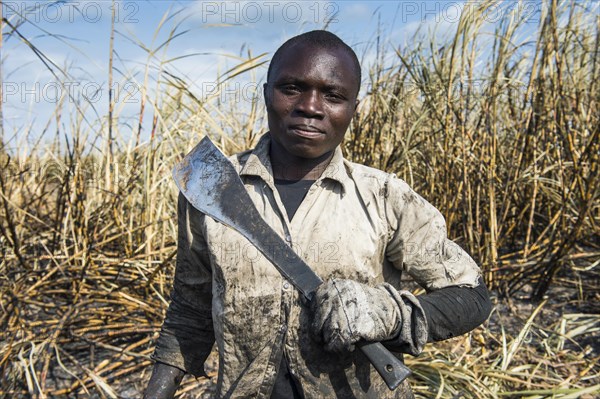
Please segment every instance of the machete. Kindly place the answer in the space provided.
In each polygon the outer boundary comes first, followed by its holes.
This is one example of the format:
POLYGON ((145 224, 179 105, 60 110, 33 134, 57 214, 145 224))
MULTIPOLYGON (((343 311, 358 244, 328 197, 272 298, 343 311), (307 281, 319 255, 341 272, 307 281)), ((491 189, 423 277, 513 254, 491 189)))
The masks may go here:
MULTIPOLYGON (((264 220, 254 205, 237 172, 232 164, 207 136, 173 169, 173 176, 178 187, 190 204, 201 212, 238 232, 252 243, 279 271, 287 279, 310 301, 315 291, 323 281, 264 220)), ((358 346, 377 370, 392 391, 412 373, 407 367, 381 344, 382 343, 359 343, 358 346)))

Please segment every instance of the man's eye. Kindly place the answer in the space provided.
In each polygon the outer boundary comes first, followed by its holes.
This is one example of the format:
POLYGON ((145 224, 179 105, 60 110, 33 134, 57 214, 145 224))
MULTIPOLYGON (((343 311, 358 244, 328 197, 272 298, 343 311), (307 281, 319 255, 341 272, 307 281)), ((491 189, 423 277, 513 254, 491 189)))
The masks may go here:
POLYGON ((342 95, 337 93, 331 92, 326 94, 326 98, 331 101, 337 102, 341 102, 345 100, 345 97, 342 95))
POLYGON ((300 92, 300 88, 298 86, 292 85, 284 85, 280 87, 280 89, 281 91, 286 94, 293 94, 298 93, 300 92))

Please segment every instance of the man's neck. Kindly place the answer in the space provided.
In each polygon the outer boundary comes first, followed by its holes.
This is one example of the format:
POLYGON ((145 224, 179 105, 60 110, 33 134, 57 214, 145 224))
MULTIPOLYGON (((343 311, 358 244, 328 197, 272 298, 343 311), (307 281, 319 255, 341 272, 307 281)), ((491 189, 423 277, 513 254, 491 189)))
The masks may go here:
POLYGON ((335 150, 324 154, 317 158, 304 158, 291 155, 276 142, 271 139, 270 156, 274 178, 286 180, 317 180, 327 167, 333 157, 335 150))

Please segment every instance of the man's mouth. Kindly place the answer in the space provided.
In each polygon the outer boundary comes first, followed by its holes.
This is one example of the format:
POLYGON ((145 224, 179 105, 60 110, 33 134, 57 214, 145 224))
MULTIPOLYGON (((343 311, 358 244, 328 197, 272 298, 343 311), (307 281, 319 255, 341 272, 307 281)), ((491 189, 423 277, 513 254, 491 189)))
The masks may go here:
POLYGON ((294 132, 297 135, 302 137, 311 138, 320 137, 325 134, 325 132, 311 125, 298 124, 290 126, 290 130, 294 132))

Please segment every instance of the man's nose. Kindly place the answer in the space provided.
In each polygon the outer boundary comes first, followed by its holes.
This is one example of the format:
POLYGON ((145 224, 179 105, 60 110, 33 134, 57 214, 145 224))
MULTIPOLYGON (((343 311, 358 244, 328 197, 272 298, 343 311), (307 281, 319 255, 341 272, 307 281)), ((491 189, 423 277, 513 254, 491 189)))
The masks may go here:
POLYGON ((301 95, 297 104, 296 105, 296 111, 310 117, 323 117, 323 106, 321 97, 317 90, 307 90, 301 95))

